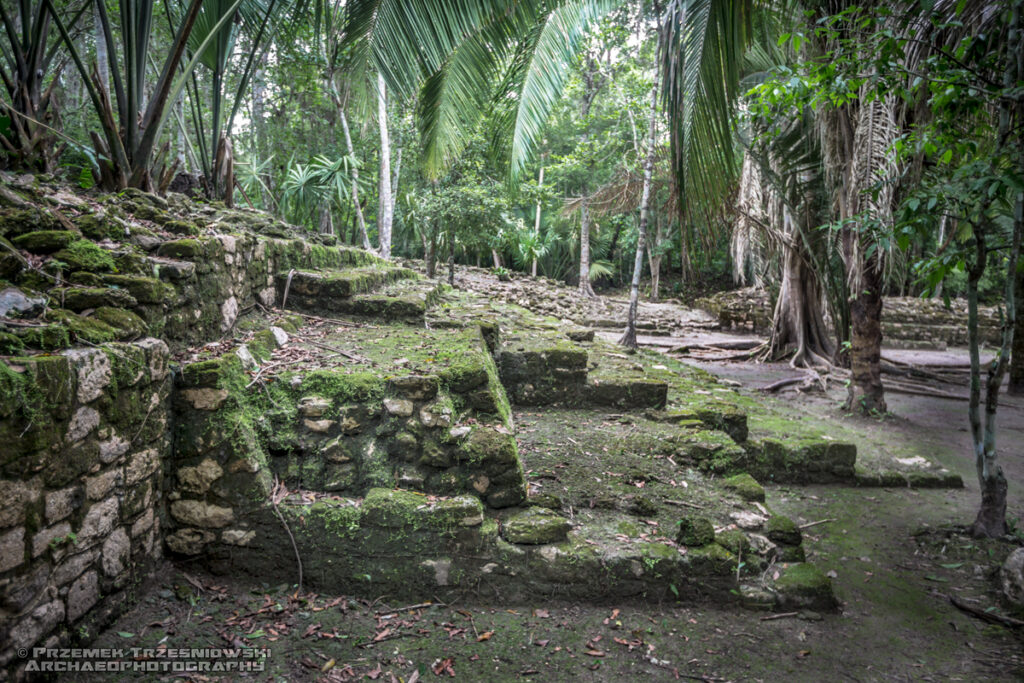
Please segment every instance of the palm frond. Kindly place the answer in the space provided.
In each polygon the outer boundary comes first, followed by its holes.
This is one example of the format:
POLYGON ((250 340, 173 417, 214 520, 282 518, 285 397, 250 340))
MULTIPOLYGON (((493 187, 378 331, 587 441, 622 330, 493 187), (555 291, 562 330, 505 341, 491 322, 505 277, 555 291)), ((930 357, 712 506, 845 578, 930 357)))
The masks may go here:
POLYGON ((536 26, 515 57, 506 77, 505 88, 518 94, 511 117, 512 139, 509 173, 512 178, 517 178, 532 155, 542 130, 570 75, 572 66, 591 28, 606 14, 621 3, 611 0, 570 0, 547 14, 536 26))
POLYGON ((683 200, 679 209, 685 216, 713 221, 736 176, 737 159, 733 144, 734 104, 739 92, 740 74, 744 54, 752 34, 751 21, 754 6, 752 0, 671 0, 662 20, 661 62, 664 83, 663 102, 669 116, 673 171, 683 200))

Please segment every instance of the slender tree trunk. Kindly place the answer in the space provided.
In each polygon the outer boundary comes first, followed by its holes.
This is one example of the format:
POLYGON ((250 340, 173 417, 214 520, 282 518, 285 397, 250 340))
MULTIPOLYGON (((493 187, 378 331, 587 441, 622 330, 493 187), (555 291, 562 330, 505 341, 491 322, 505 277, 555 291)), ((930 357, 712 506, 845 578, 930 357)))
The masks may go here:
POLYGON ((391 212, 393 221, 394 211, 398 196, 398 191, 401 169, 403 148, 401 142, 401 137, 399 136, 396 146, 395 161, 392 175, 391 188, 391 212))
MULTIPOLYGON (((937 241, 938 248, 941 249, 945 241, 948 217, 944 214, 940 218, 938 238, 937 241)), ((932 294, 932 298, 941 299, 944 285, 943 281, 940 281, 936 286, 932 294)))
MULTIPOLYGON (((971 534, 976 537, 996 537, 1004 535, 1007 530, 1005 519, 1006 507, 1007 482, 1000 466, 996 461, 995 440, 995 417, 998 395, 999 383, 994 384, 995 374, 1001 380, 1000 366, 1006 367, 1001 358, 989 372, 984 423, 981 414, 981 371, 978 326, 978 284, 984 272, 988 254, 986 246, 984 228, 976 231, 976 255, 975 260, 968 272, 967 294, 968 302, 968 339, 971 370, 968 413, 971 430, 977 473, 981 492, 981 504, 975 520, 971 527, 971 534)), ((1004 332, 1004 345, 1007 340, 1004 332)))
POLYGON ((264 120, 265 112, 266 88, 266 71, 269 55, 265 51, 254 71, 252 80, 253 86, 252 98, 253 127, 256 157, 260 158, 262 154, 266 153, 266 129, 264 120))
POLYGON ((1012 395, 1024 395, 1024 270, 1018 266, 1017 272, 1015 298, 1016 303, 1015 320, 1015 325, 1011 356, 1011 363, 1009 371, 1009 379, 1008 392, 1012 395))
POLYGON ((320 234, 333 234, 334 232, 333 220, 329 204, 326 202, 321 202, 319 212, 318 230, 320 234))
POLYGON ((590 279, 590 215, 585 197, 580 207, 580 248, 579 271, 579 291, 581 295, 591 298, 596 298, 590 279))
MULTIPOLYGON (((363 248, 368 251, 373 250, 368 235, 365 219, 360 202, 358 187, 359 178, 357 165, 353 165, 351 172, 351 194, 360 237, 362 241, 363 248)), ((348 155, 354 159, 355 155, 344 105, 338 100, 337 108, 342 128, 348 155)))
POLYGON ((658 252, 663 236, 663 228, 662 221, 655 217, 655 235, 653 240, 648 242, 647 252, 651 277, 651 290, 650 301, 658 301, 660 297, 660 268, 663 258, 662 254, 658 252))
MULTIPOLYGON (((534 233, 534 238, 539 238, 539 234, 541 219, 542 206, 539 194, 536 206, 536 211, 534 233)), ((539 171, 538 190, 543 186, 544 178, 544 171, 543 160, 539 171)), ((537 260, 535 257, 532 262, 532 277, 537 277, 537 260)))
POLYGON ((495 269, 503 267, 499 253, 494 249, 492 249, 491 252, 493 263, 495 269))
POLYGON ((449 227, 448 234, 448 284, 454 287, 455 248, 454 231, 449 227))
POLYGON ((109 83, 110 75, 107 45, 98 8, 94 5, 93 10, 94 32, 94 43, 96 58, 96 70, 102 88, 108 99, 110 98, 110 92, 109 83))
POLYGON ((380 184, 378 222, 379 252, 382 258, 391 259, 391 251, 393 212, 393 205, 391 185, 390 154, 391 156, 388 128, 386 93, 386 88, 383 76, 378 73, 378 116, 380 132, 380 184))
POLYGON ((436 220, 432 225, 426 247, 425 255, 426 267, 426 272, 427 278, 432 279, 435 277, 436 267, 436 257, 438 229, 436 220))
POLYGON ((638 238, 630 294, 630 298, 626 329, 619 343, 629 348, 637 348, 636 327, 640 280, 642 271, 650 204, 652 179, 657 139, 657 107, 658 77, 656 71, 651 92, 649 123, 649 145, 645 159, 638 231, 638 238))

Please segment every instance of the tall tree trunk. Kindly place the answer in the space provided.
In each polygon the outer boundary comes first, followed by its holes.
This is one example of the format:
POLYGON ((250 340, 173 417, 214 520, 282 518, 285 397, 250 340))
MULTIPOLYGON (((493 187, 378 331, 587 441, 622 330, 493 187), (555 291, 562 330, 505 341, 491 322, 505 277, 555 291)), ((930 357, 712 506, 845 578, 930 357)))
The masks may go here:
MULTIPOLYGON (((585 179, 580 189, 580 193, 583 198, 580 210, 580 254, 578 290, 581 295, 590 298, 596 298, 590 279, 590 215, 587 204, 588 185, 585 179)), ((585 127, 581 140, 581 147, 586 150, 589 139, 589 122, 587 121, 592 104, 604 81, 598 74, 597 63, 589 53, 585 60, 585 68, 583 73, 584 89, 580 115, 585 127)))
POLYGON ((503 267, 502 266, 501 258, 497 250, 493 249, 491 251, 493 266, 495 269, 503 267))
POLYGON ((448 233, 448 284, 454 287, 455 248, 455 239, 454 231, 449 226, 448 233))
POLYGON ((381 257, 387 259, 391 259, 391 251, 393 212, 393 206, 391 184, 390 143, 388 131, 388 124, 386 94, 386 88, 383 76, 378 73, 378 117, 380 132, 380 183, 378 221, 379 252, 381 257))
MULTIPOLYGON (((534 238, 539 238, 539 232, 541 220, 542 204, 541 205, 540 195, 538 194, 536 210, 534 233, 534 238)), ((538 183, 538 192, 542 188, 544 180, 544 176, 543 155, 540 169, 538 183)), ((535 257, 532 262, 532 277, 537 277, 537 260, 535 257)))
POLYGON ((328 202, 321 202, 319 209, 319 213, 318 230, 320 234, 334 234, 333 220, 329 204, 328 202))
POLYGON ((648 139, 649 145, 644 165, 643 180, 640 208, 640 219, 638 229, 638 240, 634 262, 634 266, 626 328, 618 343, 630 348, 637 348, 636 325, 640 282, 642 270, 649 213, 652 181, 657 139, 657 108, 658 76, 656 71, 651 92, 648 139))
POLYGON ((398 190, 401 171, 403 148, 400 134, 396 142, 395 162, 392 174, 391 189, 391 212, 393 221, 394 211, 398 196, 398 190))
MULTIPOLYGON (((1018 191, 1015 198, 1011 244, 1007 262, 1005 289, 1006 314, 1002 330, 1001 346, 995 360, 989 364, 985 400, 985 419, 982 425, 979 413, 980 385, 980 367, 978 331, 978 285, 987 263, 986 232, 994 226, 984 222, 975 232, 976 260, 968 274, 968 330, 971 366, 971 384, 969 413, 976 460, 976 467, 982 496, 981 505, 970 532, 976 537, 1001 537, 1007 533, 1006 514, 1007 481, 997 460, 996 439, 996 419, 1001 383, 1010 363, 1010 354, 1017 326, 1016 316, 1019 309, 1016 300, 1019 276, 1018 269, 1024 235, 1024 191, 1018 191)), ((1020 3, 1011 3, 1003 78, 1004 93, 1024 78, 1024 17, 1020 3)), ((999 101, 999 123, 998 146, 1001 153, 1016 161, 1018 174, 1024 172, 1024 154, 1019 135, 1013 134, 1024 120, 1024 103, 1011 101, 1004 97, 999 101)))
POLYGON ((264 122, 266 94, 266 72, 269 56, 268 52, 264 52, 261 57, 254 71, 252 81, 252 118, 256 157, 260 158, 267 150, 266 139, 266 127, 264 122))
POLYGON ((1013 338, 1009 376, 1008 392, 1012 395, 1024 395, 1024 269, 1017 267, 1016 289, 1014 293, 1016 304, 1014 334, 1013 338))
POLYGON ((655 302, 659 300, 660 296, 660 267, 664 256, 658 251, 663 238, 663 226, 662 221, 655 217, 655 234, 654 239, 648 242, 647 251, 648 258, 651 275, 651 288, 650 301, 655 302))
POLYGON ((866 260, 851 251, 850 243, 858 238, 849 231, 844 237, 847 247, 848 259, 852 262, 859 261, 862 268, 858 290, 850 302, 851 331, 850 346, 850 362, 851 376, 846 403, 847 410, 857 409, 864 414, 886 413, 887 409, 881 377, 881 355, 882 331, 881 326, 882 296, 881 292, 883 276, 875 256, 866 260))
MULTIPOLYGON (((362 245, 365 250, 370 251, 372 247, 369 239, 365 219, 359 197, 358 185, 359 179, 358 168, 354 163, 351 172, 351 195, 362 245)), ((354 159, 355 155, 346 114, 343 103, 339 100, 336 105, 343 132, 348 155, 354 159)))
POLYGON ((434 279, 436 270, 436 254, 437 248, 438 226, 435 220, 431 227, 429 237, 426 243, 425 255, 426 267, 426 275, 428 279, 434 279))
POLYGON ((580 248, 579 271, 579 283, 578 288, 581 295, 591 298, 596 298, 590 279, 590 215, 585 197, 580 208, 580 248))
POLYGON ((803 367, 817 365, 829 365, 834 351, 822 313, 824 309, 820 294, 821 290, 817 275, 804 250, 804 243, 788 210, 783 209, 783 238, 780 242, 783 255, 782 281, 773 319, 773 328, 769 345, 773 358, 793 352, 790 362, 791 367, 803 367))
POLYGON ((94 43, 96 58, 96 71, 103 91, 108 100, 110 97, 110 90, 109 86, 110 74, 108 53, 106 39, 103 29, 99 11, 95 4, 93 10, 94 32, 94 43))

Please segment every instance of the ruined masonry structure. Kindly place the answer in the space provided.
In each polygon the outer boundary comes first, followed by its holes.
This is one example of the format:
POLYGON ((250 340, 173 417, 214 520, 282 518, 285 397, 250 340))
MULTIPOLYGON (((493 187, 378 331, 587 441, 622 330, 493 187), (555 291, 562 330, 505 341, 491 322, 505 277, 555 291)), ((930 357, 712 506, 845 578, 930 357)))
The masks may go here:
POLYGON ((643 353, 629 357, 585 328, 447 288, 360 250, 306 241, 264 215, 135 192, 87 200, 37 179, 5 177, 0 199, 0 318, 16 321, 0 328, 0 664, 17 676, 17 648, 86 642, 136 598, 164 555, 192 558, 215 572, 295 583, 300 557, 306 586, 321 592, 437 596, 466 591, 490 600, 516 600, 540 594, 591 599, 607 596, 684 600, 709 596, 757 608, 834 607, 830 581, 806 560, 798 527, 766 506, 760 481, 885 484, 856 469, 856 448, 785 424, 786 437, 750 429, 741 396, 706 374, 643 353), (513 405, 529 423, 520 430, 513 405), (689 508, 667 505, 685 495, 689 508))

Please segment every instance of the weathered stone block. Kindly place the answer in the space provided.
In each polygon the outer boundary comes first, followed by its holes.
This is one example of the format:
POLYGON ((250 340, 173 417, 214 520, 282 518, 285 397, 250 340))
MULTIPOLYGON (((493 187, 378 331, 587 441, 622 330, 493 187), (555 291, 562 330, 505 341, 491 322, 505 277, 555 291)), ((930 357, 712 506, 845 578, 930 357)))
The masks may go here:
POLYGON ((690 515, 680 518, 676 540, 680 544, 696 547, 703 546, 713 543, 715 539, 714 527, 710 520, 698 515, 690 515))
POLYGON ((19 566, 24 562, 25 556, 25 530, 22 526, 0 533, 0 572, 4 572, 19 566))
POLYGON ((67 597, 67 618, 69 622, 74 622, 84 615, 96 604, 99 599, 98 574, 94 571, 89 571, 74 582, 69 590, 67 597))
POLYGON ((513 516, 506 520, 502 528, 502 536, 511 543, 535 545, 564 542, 572 525, 568 520, 548 509, 537 507, 532 507, 513 516))
POLYGON ((196 527, 217 528, 224 527, 233 521, 234 514, 232 509, 223 507, 197 500, 179 500, 172 503, 170 507, 171 516, 183 524, 196 527))

